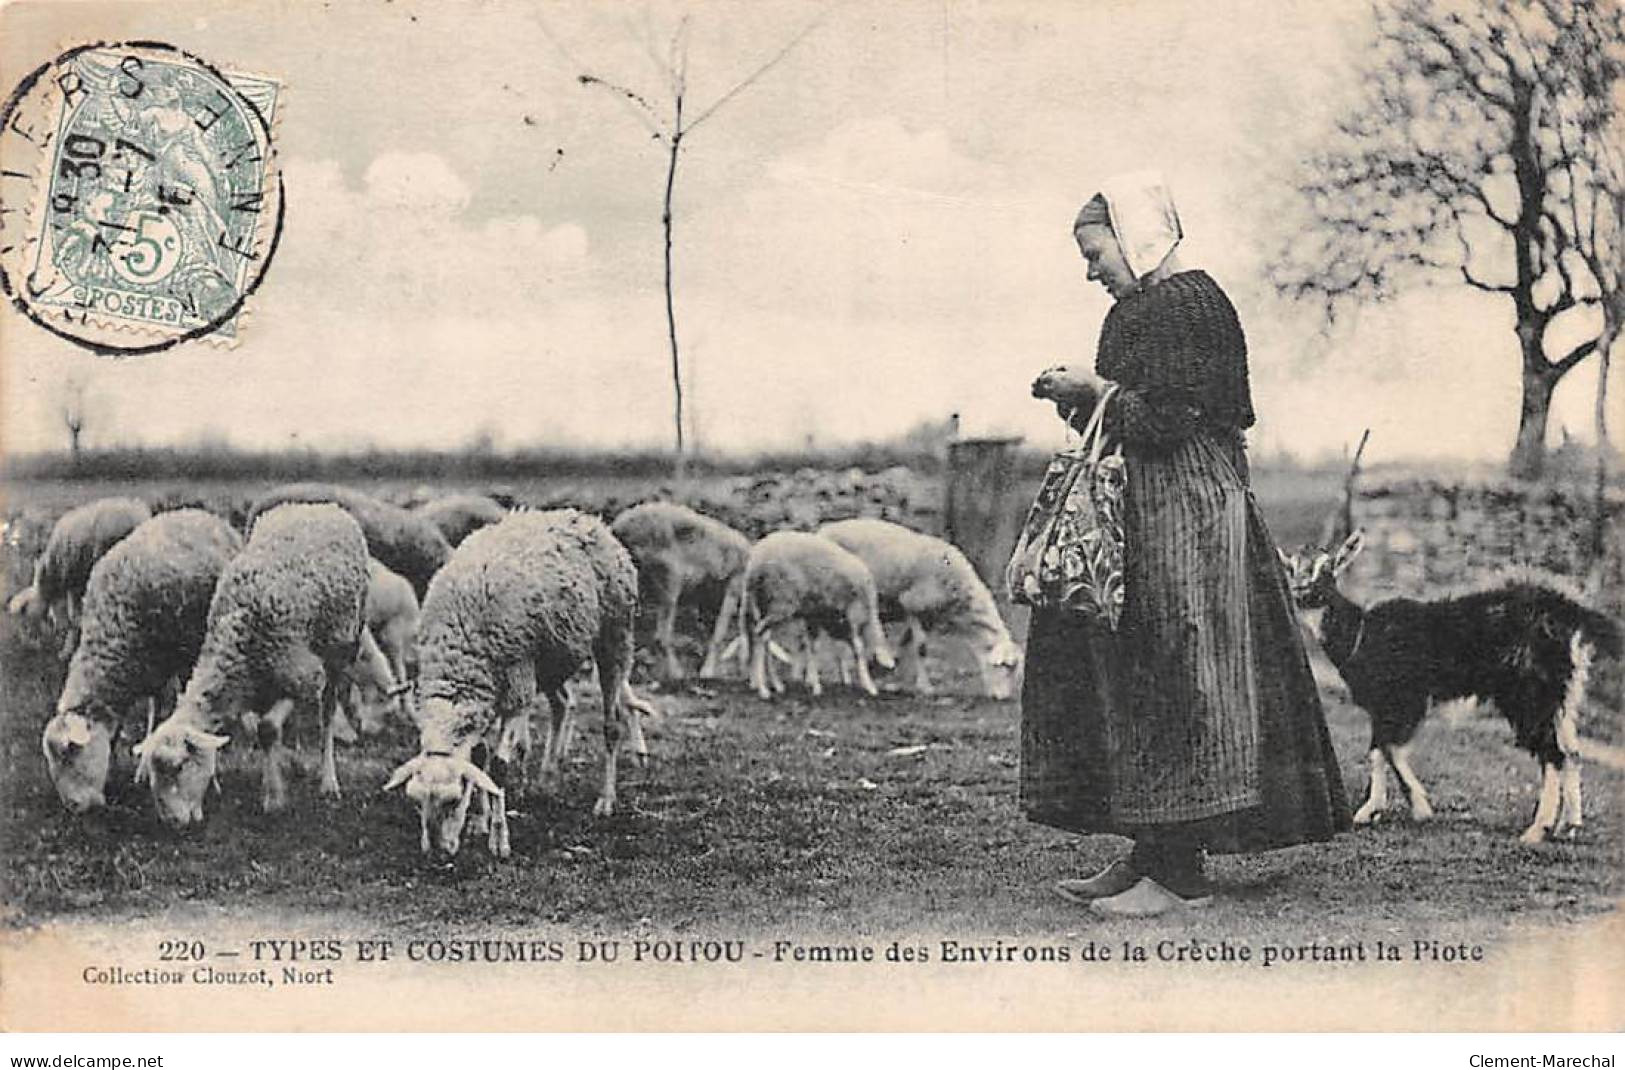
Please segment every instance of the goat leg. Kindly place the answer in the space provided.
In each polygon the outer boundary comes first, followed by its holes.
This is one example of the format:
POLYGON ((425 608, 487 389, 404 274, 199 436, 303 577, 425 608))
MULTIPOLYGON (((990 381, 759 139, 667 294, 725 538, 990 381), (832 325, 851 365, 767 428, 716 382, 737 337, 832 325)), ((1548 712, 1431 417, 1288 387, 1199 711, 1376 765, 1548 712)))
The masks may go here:
POLYGON ((1557 834, 1572 838, 1578 835, 1583 825, 1580 764, 1575 756, 1567 755, 1561 771, 1562 791, 1562 805, 1557 824, 1557 834))
POLYGON ((1370 824, 1388 805, 1387 789, 1386 760, 1381 747, 1373 746, 1368 753, 1369 783, 1367 800, 1353 816, 1353 823, 1357 825, 1370 824))
POLYGON ((1533 821, 1521 836, 1520 841, 1526 844, 1540 843, 1546 839, 1552 831, 1556 821, 1560 792, 1560 771, 1552 761, 1542 761, 1542 786, 1539 800, 1533 821))
POLYGON ((1425 820, 1434 817, 1434 810, 1424 787, 1409 762, 1410 743, 1382 748, 1397 775, 1410 803, 1412 817, 1416 820, 1425 820))

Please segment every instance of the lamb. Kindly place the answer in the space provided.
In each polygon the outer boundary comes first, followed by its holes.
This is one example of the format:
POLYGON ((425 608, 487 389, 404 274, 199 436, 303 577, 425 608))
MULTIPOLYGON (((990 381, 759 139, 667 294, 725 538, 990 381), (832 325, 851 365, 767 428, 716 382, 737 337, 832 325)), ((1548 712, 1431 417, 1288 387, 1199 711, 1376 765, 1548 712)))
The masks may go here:
POLYGON ((1021 650, 1012 640, 993 597, 963 553, 948 542, 882 519, 858 518, 827 523, 816 532, 862 559, 875 580, 882 620, 901 619, 905 624, 905 648, 913 653, 915 691, 929 694, 930 684, 923 661, 926 629, 956 632, 966 636, 977 655, 986 695, 998 699, 1010 698, 1021 662, 1021 650))
POLYGON ((355 673, 356 692, 351 705, 359 711, 360 731, 371 734, 381 729, 383 717, 391 707, 396 709, 404 720, 410 719, 405 696, 409 688, 407 667, 409 661, 415 661, 415 643, 419 618, 419 602, 409 582, 373 558, 368 564, 368 585, 364 613, 365 627, 355 673))
POLYGON ((1325 609, 1320 625, 1321 645, 1348 685, 1353 701, 1367 710, 1372 720, 1369 797, 1353 818, 1359 825, 1371 822, 1388 804, 1384 761, 1392 766, 1409 798, 1413 818, 1432 817, 1432 806, 1408 759, 1408 749, 1431 701, 1474 696, 1491 699, 1513 728, 1517 744, 1541 761, 1542 789, 1533 820, 1520 839, 1532 844, 1564 831, 1575 832, 1583 825, 1576 717, 1582 702, 1590 665, 1597 653, 1619 658, 1623 642, 1618 624, 1544 582, 1519 577, 1489 589, 1427 602, 1397 597, 1363 609, 1339 591, 1336 580, 1363 547, 1363 532, 1356 531, 1332 554, 1283 556, 1299 606, 1325 609))
POLYGON ((196 666, 173 713, 138 746, 138 779, 147 779, 161 820, 178 829, 202 820, 204 791, 214 777, 218 751, 229 739, 219 732, 234 717, 266 710, 255 720, 264 758, 262 808, 269 813, 287 806, 282 730, 290 714, 300 711, 319 715, 324 739, 320 786, 323 795, 336 798, 340 794, 333 749, 334 712, 340 696, 347 694, 363 631, 363 609, 367 586, 367 543, 357 522, 336 504, 277 506, 260 516, 244 549, 224 569, 210 604, 205 635, 196 666))
POLYGON ((637 602, 637 572, 629 554, 601 521, 571 509, 516 513, 469 536, 432 583, 423 607, 418 647, 420 671, 415 690, 420 752, 395 770, 384 790, 402 786, 420 811, 420 849, 433 859, 450 858, 457 852, 472 795, 477 788, 489 849, 500 858, 510 854, 503 777, 516 752, 528 753, 530 711, 540 693, 548 699, 552 715, 544 749, 543 771, 554 774, 573 729, 565 683, 590 658, 596 665, 603 699, 606 764, 594 814, 609 815, 615 808, 617 753, 624 742, 641 760, 648 754, 637 714, 655 714, 653 707, 633 694, 629 683, 637 602), (482 749, 493 758, 494 777, 478 764, 482 749))
POLYGON ((32 584, 9 600, 8 612, 36 617, 46 613, 56 626, 67 626, 69 634, 63 650, 65 660, 71 653, 76 637, 74 629, 80 614, 80 603, 94 565, 113 546, 153 515, 146 503, 134 498, 119 497, 99 499, 65 512, 54 525, 44 549, 35 564, 32 584))
POLYGON ((242 547, 242 539, 222 520, 206 511, 187 509, 161 514, 142 523, 103 556, 91 571, 84 598, 80 640, 74 652, 54 715, 44 729, 42 744, 49 774, 64 806, 75 814, 105 805, 105 790, 113 748, 131 705, 145 697, 150 733, 158 696, 189 674, 202 644, 210 602, 221 572, 242 547))
POLYGON ((508 510, 492 498, 477 494, 456 494, 432 500, 416 509, 416 513, 434 524, 453 549, 475 530, 500 521, 507 515, 508 510))
POLYGON ((653 639, 664 660, 665 676, 673 680, 684 675, 675 651, 674 632, 680 601, 717 609, 700 674, 703 679, 718 676, 722 642, 737 610, 751 543, 746 536, 719 521, 673 502, 653 501, 636 505, 617 516, 611 526, 612 533, 628 548, 638 568, 641 601, 653 618, 653 639))
POLYGON ((427 518, 352 489, 325 483, 297 483, 278 487, 260 498, 249 511, 250 532, 258 517, 277 505, 296 502, 311 503, 329 502, 339 505, 357 521, 365 535, 371 556, 407 579, 420 599, 425 595, 430 578, 450 557, 451 547, 437 527, 427 518))
POLYGON ((739 627, 746 644, 752 685, 763 699, 770 698, 769 640, 774 627, 800 618, 809 630, 808 685, 815 695, 821 692, 815 660, 811 655, 811 638, 819 630, 849 644, 855 656, 859 685, 871 696, 879 694, 867 667, 870 653, 881 667, 893 669, 895 662, 880 621, 875 581, 861 559, 832 541, 810 533, 785 531, 770 534, 754 544, 748 557, 739 612, 739 627))

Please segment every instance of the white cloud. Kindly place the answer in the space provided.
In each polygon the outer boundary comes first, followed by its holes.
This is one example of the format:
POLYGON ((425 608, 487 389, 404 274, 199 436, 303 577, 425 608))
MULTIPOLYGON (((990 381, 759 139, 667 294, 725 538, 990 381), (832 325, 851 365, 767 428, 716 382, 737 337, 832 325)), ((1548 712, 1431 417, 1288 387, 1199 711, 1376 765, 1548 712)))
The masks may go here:
POLYGON ((369 201, 380 210, 457 213, 467 206, 472 191, 441 156, 427 152, 408 153, 391 152, 376 156, 365 172, 365 184, 369 201))

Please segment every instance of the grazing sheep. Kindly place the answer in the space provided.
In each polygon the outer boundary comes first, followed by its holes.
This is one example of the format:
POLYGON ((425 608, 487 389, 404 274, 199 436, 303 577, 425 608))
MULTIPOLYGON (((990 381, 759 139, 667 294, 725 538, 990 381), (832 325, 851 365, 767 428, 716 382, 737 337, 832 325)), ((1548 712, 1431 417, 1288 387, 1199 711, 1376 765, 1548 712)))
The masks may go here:
POLYGON ((92 569, 84 596, 80 639, 71 660, 55 713, 44 729, 42 744, 49 773, 64 806, 76 813, 105 805, 105 788, 114 745, 131 705, 146 698, 147 731, 151 731, 158 695, 186 678, 198 656, 213 592, 221 572, 242 546, 242 539, 223 520, 205 511, 186 509, 161 514, 144 522, 109 550, 92 569))
POLYGON ((356 694, 351 706, 359 710, 360 731, 371 734, 381 729, 383 718, 389 709, 396 709, 404 720, 410 720, 405 695, 409 687, 407 665, 416 659, 414 648, 419 620, 419 604, 411 584, 376 560, 370 560, 368 585, 364 616, 366 626, 356 668, 356 694))
POLYGON ((869 651, 879 665, 890 670, 896 664, 879 618, 875 581, 861 559, 827 539, 804 532, 784 531, 769 534, 753 546, 747 562, 739 618, 751 670, 751 681, 761 698, 770 698, 769 642, 773 628, 799 618, 808 629, 807 684, 816 695, 821 692, 811 640, 819 630, 849 644, 855 656, 859 684, 870 696, 878 693, 868 669, 869 651))
POLYGON ((858 518, 828 523, 816 532, 862 559, 874 578, 883 620, 901 619, 905 625, 905 648, 913 654, 915 691, 930 692, 924 661, 926 630, 962 633, 976 652, 986 694, 996 699, 1010 698, 1021 662, 1021 649, 1013 642, 993 597, 963 553, 948 542, 882 519, 858 518))
POLYGON ((751 541, 729 526, 674 502, 654 501, 637 505, 617 515, 610 529, 628 549, 637 565, 642 606, 653 619, 653 637, 663 659, 667 679, 679 679, 683 674, 675 652, 674 629, 680 601, 717 609, 700 674, 703 679, 717 675, 723 637, 736 613, 751 541))
POLYGON ((249 531, 260 515, 277 505, 295 502, 311 503, 330 502, 343 507, 360 525, 372 556, 407 579, 420 599, 425 595, 430 578, 450 557, 451 547, 439 529, 427 518, 352 489, 325 483, 300 483, 281 486, 261 497, 249 511, 249 531))
POLYGON ((476 494, 456 494, 432 500, 417 508, 415 512, 433 523, 440 531, 451 547, 455 548, 473 531, 500 521, 507 515, 508 510, 490 497, 476 494))
POLYGON ((147 503, 131 498, 103 498, 69 510, 58 519, 35 566, 32 585, 15 595, 8 604, 8 612, 35 617, 47 613, 55 626, 67 626, 69 634, 61 655, 67 659, 77 638, 73 627, 79 620, 80 602, 94 565, 112 547, 152 515, 147 503))
POLYGON ((499 761, 494 770, 500 778, 517 750, 522 761, 528 749, 530 711, 540 693, 548 698, 552 715, 544 753, 544 771, 552 775, 573 730, 565 683, 589 658, 596 663, 603 698, 606 763, 594 814, 609 815, 615 807, 617 752, 625 741, 640 758, 647 755, 638 714, 655 712, 629 688, 638 581, 630 555, 600 520, 569 509, 515 514, 470 536, 434 580, 424 604, 418 645, 420 672, 415 688, 421 752, 394 771, 384 790, 403 785, 420 812, 421 848, 429 856, 455 856, 474 789, 480 790, 481 815, 493 854, 504 858, 509 852, 504 787, 476 763, 482 744, 499 761))
POLYGON ((320 784, 323 795, 339 795, 333 748, 334 713, 340 696, 347 694, 363 631, 362 616, 367 587, 367 545, 358 523, 336 504, 294 505, 279 506, 260 516, 245 548, 224 568, 210 605, 206 632, 197 663, 174 712, 138 746, 138 778, 149 780, 160 819, 176 828, 202 820, 204 792, 214 775, 218 749, 229 740, 219 732, 235 717, 264 710, 257 718, 259 744, 265 750, 262 807, 267 813, 287 806, 282 729, 290 714, 299 711, 319 715, 324 742, 320 784))
POLYGON ((1520 839, 1535 844, 1560 830, 1578 830, 1583 821, 1576 723, 1591 662, 1596 653, 1618 658, 1623 647, 1619 625, 1543 582, 1517 578, 1488 589, 1429 602, 1397 597, 1363 609, 1339 591, 1336 579, 1363 547, 1363 532, 1356 531, 1332 554, 1283 556, 1299 606, 1323 610, 1319 637, 1323 648, 1349 687, 1353 701, 1368 711, 1372 724, 1369 797, 1354 816, 1356 824, 1370 823, 1388 804, 1384 762, 1392 766, 1408 796, 1414 818, 1432 817, 1433 808, 1407 757, 1410 744, 1432 701, 1473 696, 1490 699, 1513 728, 1518 745, 1540 759, 1543 775, 1541 793, 1533 821, 1520 839))

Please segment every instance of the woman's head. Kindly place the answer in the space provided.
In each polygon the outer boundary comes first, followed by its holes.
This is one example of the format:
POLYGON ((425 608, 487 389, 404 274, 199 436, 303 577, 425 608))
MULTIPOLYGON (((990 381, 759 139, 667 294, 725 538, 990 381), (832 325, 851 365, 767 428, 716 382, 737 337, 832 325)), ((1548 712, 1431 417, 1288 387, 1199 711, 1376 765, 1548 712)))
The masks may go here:
POLYGON ((1083 208, 1075 222, 1073 233, 1081 255, 1088 266, 1087 277, 1091 282, 1099 282, 1115 299, 1119 299, 1135 287, 1136 279, 1121 249, 1107 213, 1104 200, 1098 195, 1083 208))
POLYGON ((1080 252, 1089 265, 1088 279, 1100 282, 1117 300, 1131 292, 1147 277, 1156 278, 1177 269, 1173 254, 1183 235, 1178 215, 1165 183, 1158 173, 1149 171, 1117 176, 1103 184, 1100 191, 1086 203, 1075 218, 1073 230, 1080 252))

